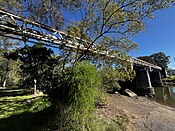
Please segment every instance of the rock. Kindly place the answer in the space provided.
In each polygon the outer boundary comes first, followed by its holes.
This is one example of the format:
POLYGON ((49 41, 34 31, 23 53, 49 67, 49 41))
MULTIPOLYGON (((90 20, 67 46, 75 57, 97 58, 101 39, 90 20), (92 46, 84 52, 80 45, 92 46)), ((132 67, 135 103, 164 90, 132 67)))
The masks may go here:
POLYGON ((128 89, 125 89, 123 92, 124 94, 128 96, 133 97, 137 96, 137 94, 128 89))
POLYGON ((115 94, 118 94, 118 91, 115 91, 115 94))

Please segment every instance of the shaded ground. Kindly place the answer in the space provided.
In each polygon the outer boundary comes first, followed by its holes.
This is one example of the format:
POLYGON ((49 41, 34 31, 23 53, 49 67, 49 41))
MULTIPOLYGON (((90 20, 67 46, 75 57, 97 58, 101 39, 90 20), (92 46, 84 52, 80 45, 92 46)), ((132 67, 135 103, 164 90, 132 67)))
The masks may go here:
POLYGON ((131 131, 175 131, 175 109, 167 106, 165 106, 150 100, 144 97, 131 98, 126 96, 118 95, 109 95, 108 100, 108 104, 102 108, 98 109, 97 113, 99 117, 103 118, 104 119, 114 121, 117 115, 126 115, 130 121, 128 125, 126 126, 126 130, 131 131))

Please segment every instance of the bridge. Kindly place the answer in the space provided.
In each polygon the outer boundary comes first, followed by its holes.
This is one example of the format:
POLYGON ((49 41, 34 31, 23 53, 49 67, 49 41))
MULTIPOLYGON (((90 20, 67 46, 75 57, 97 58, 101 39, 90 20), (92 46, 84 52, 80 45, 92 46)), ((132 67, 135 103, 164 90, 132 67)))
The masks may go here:
MULTIPOLYGON (((30 20, 14 14, 0 8, 0 36, 9 37, 7 38, 15 39, 26 42, 35 43, 33 44, 41 43, 45 46, 56 48, 58 48, 62 47, 66 50, 73 50, 81 52, 85 51, 89 54, 97 55, 101 55, 109 57, 113 59, 120 60, 120 58, 115 55, 109 55, 107 51, 100 51, 94 46, 89 46, 91 42, 82 39, 78 37, 74 37, 64 32, 43 24, 36 22, 30 20)), ((153 94, 153 89, 151 84, 156 85, 162 85, 161 78, 160 70, 162 70, 162 68, 158 66, 139 59, 130 57, 131 58, 129 58, 125 60, 130 62, 132 67, 136 72, 136 79, 135 77, 136 84, 135 84, 138 89, 150 89, 153 94)))

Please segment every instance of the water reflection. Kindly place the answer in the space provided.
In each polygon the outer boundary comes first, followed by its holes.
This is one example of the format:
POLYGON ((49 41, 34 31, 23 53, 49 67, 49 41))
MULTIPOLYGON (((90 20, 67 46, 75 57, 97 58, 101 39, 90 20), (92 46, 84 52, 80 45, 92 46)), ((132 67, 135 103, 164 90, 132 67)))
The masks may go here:
POLYGON ((175 86, 173 87, 156 87, 155 89, 156 97, 156 101, 162 104, 164 104, 170 106, 175 107, 175 86))
POLYGON ((175 87, 172 87, 172 93, 175 94, 175 87))

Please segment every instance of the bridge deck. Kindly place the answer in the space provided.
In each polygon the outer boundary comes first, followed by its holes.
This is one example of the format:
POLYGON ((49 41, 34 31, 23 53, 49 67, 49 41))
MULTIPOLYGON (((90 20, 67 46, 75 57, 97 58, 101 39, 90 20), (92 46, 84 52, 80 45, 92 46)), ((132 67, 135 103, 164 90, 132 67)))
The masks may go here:
MULTIPOLYGON (((22 17, 9 12, 4 10, 0 8, 0 35, 14 39, 17 39, 23 41, 27 41, 33 43, 41 43, 46 46, 55 47, 53 48, 58 48, 61 46, 68 49, 73 49, 81 51, 86 51, 87 49, 89 53, 104 55, 116 59, 121 59, 116 56, 110 56, 105 52, 101 52, 97 51, 95 47, 91 48, 87 46, 91 43, 80 38, 69 35, 64 32, 55 29, 46 25, 36 22, 31 21, 22 17)), ((144 66, 155 69, 161 70, 161 67, 136 58, 132 58, 127 60, 128 61, 129 61, 133 64, 144 66)))

